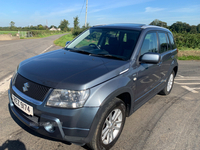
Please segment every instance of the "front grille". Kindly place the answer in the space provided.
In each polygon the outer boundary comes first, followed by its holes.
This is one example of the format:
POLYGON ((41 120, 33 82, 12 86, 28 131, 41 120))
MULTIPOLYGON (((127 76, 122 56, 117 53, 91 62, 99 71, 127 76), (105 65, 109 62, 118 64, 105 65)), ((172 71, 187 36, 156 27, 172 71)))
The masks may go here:
POLYGON ((50 88, 36 83, 29 80, 25 78, 19 74, 18 74, 16 78, 15 83, 14 83, 16 88, 23 93, 28 96, 39 101, 43 101, 46 95, 50 88), (28 89, 29 90, 24 92, 23 89, 25 83, 27 83, 27 81, 29 85, 28 89))
MULTIPOLYGON (((16 106, 14 105, 15 110, 22 116, 30 121, 32 121, 34 125, 35 123, 36 127, 39 121, 39 116, 38 116, 34 114, 34 116, 30 116, 25 113, 20 109, 16 106)), ((16 96, 16 97, 25 102, 25 100, 14 92, 12 88, 10 90, 10 95, 12 98, 12 95, 16 96)))

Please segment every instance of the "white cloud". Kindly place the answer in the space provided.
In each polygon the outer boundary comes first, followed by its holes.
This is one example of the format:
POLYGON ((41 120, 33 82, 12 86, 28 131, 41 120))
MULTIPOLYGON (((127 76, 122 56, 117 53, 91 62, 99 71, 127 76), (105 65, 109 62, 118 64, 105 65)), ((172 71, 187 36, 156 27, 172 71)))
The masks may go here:
POLYGON ((149 13, 161 11, 165 9, 166 8, 156 8, 150 7, 146 7, 145 10, 145 12, 149 13))

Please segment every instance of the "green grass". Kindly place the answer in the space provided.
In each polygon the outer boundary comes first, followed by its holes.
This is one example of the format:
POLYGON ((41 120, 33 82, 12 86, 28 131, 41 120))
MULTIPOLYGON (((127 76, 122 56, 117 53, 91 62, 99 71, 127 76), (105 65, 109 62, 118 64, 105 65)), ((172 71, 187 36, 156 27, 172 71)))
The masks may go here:
POLYGON ((191 56, 182 56, 178 57, 178 60, 200 60, 200 56, 195 56, 189 55, 191 56))
POLYGON ((65 32, 59 32, 61 33, 57 32, 53 32, 51 33, 47 33, 36 35, 38 36, 30 37, 31 38, 41 38, 48 37, 53 35, 57 35, 67 33, 65 32))
MULTIPOLYGON (((20 37, 20 39, 29 39, 42 38, 54 35, 63 34, 68 32, 59 31, 55 31, 41 30, 32 30, 33 37, 27 37, 29 38, 25 37, 20 37)), ((13 36, 17 36, 15 35, 19 32, 17 31, 0 31, 0 34, 7 34, 11 33, 12 35, 13 36)), ((20 31, 20 34, 26 35, 26 32, 28 31, 20 31)))
POLYGON ((200 50, 199 48, 194 48, 196 49, 185 47, 178 47, 178 50, 182 51, 195 50, 200 50))
POLYGON ((68 41, 72 41, 74 38, 72 34, 68 34, 66 35, 65 35, 54 41, 54 44, 58 46, 65 47, 66 42, 68 41))
POLYGON ((17 34, 15 33, 18 33, 18 31, 0 31, 0 34, 10 34, 10 32, 13 36, 17 34))

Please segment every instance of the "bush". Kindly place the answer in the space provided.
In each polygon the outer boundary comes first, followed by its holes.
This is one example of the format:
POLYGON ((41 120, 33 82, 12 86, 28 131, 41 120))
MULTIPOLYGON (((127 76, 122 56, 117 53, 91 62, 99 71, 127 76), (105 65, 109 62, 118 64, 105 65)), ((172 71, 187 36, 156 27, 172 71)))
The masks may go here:
POLYGON ((194 48, 199 48, 200 50, 200 33, 196 34, 184 33, 173 33, 177 47, 181 50, 182 47, 196 49, 194 48))
POLYGON ((85 29, 73 29, 72 33, 74 35, 72 36, 77 36, 82 33, 85 29))
POLYGON ((42 30, 31 30, 33 37, 38 37, 48 35, 52 35, 61 33, 65 33, 62 31, 56 31, 42 30))
POLYGON ((72 34, 73 36, 77 36, 86 30, 90 28, 89 25, 88 27, 84 27, 76 29, 72 29, 72 34))

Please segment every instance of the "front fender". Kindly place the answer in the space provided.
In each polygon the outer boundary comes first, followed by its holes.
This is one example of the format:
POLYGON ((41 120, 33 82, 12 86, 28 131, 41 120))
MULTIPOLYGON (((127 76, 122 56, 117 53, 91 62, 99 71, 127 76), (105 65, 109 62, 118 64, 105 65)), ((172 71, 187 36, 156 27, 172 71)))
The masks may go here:
POLYGON ((126 92, 130 94, 132 101, 134 98, 133 90, 135 86, 135 83, 133 83, 127 74, 127 73, 120 75, 103 83, 99 85, 92 88, 91 88, 90 92, 90 96, 88 100, 86 102, 84 106, 87 107, 98 107, 103 105, 108 101, 112 100, 115 97, 123 93, 127 93, 126 92))
POLYGON ((99 107, 99 108, 95 116, 92 124, 90 128, 90 131, 87 138, 86 137, 86 141, 90 141, 92 139, 102 114, 105 110, 106 107, 105 106, 115 97, 123 93, 129 93, 132 101, 134 98, 134 94, 133 90, 135 89, 135 84, 129 77, 131 77, 131 73, 130 75, 127 75, 128 71, 127 73, 118 76, 103 83, 92 88, 91 87, 90 93, 90 97, 86 102, 84 106, 85 107, 99 107))

